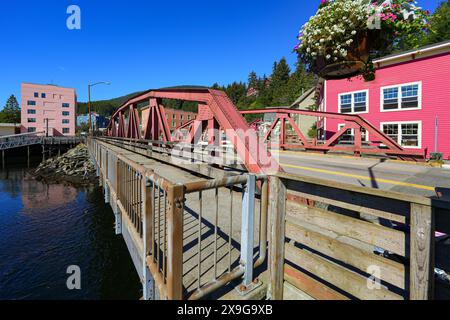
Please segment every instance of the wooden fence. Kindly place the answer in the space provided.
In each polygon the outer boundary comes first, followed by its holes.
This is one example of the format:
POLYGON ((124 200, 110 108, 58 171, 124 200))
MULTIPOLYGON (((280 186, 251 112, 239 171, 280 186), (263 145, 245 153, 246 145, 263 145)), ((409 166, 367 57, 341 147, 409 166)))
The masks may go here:
POLYGON ((433 298, 434 266, 434 242, 435 214, 449 214, 450 206, 448 202, 410 195, 344 184, 313 178, 281 174, 271 177, 270 185, 269 215, 271 228, 269 238, 269 264, 270 282, 268 296, 272 299, 287 299, 285 288, 306 299, 386 299, 390 300, 405 299, 421 300, 433 298))

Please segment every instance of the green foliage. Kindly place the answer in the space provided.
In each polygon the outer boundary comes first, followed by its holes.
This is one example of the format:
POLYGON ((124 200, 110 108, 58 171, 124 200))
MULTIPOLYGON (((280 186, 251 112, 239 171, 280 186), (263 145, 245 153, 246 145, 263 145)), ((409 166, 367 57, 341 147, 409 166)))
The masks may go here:
POLYGON ((77 126, 77 133, 86 132, 90 131, 89 130, 89 124, 87 123, 83 123, 79 126, 77 126))
POLYGON ((0 110, 0 123, 20 123, 21 121, 21 115, 19 103, 14 95, 11 95, 8 99, 5 106, 1 112, 0 110))
MULTIPOLYGON (((137 92, 128 95, 108 100, 91 101, 91 108, 92 112, 95 112, 101 115, 109 117, 125 102, 131 98, 141 93, 142 92, 137 92)), ((88 102, 79 102, 77 106, 77 115, 84 114, 88 113, 88 102)))
MULTIPOLYGON (((353 61, 360 61, 370 64, 373 59, 399 50, 401 51, 408 47, 418 47, 422 36, 427 31, 429 26, 427 20, 429 13, 416 5, 416 1, 410 0, 392 0, 388 1, 366 0, 328 0, 322 2, 317 12, 302 28, 298 37, 299 42, 295 49, 309 70, 326 77, 325 65, 343 64, 353 61), (321 74, 322 70, 325 74, 321 74)), ((361 73, 365 76, 371 74, 371 70, 366 70, 362 68, 361 73)))
POLYGON ((317 128, 316 124, 312 124, 314 125, 308 130, 308 133, 307 133, 310 138, 317 138, 317 128))
POLYGON ((259 86, 258 78, 256 72, 252 71, 249 75, 248 80, 248 87, 251 88, 256 88, 256 90, 259 86))
POLYGON ((424 44, 431 44, 444 41, 450 39, 450 0, 442 2, 430 18, 429 20, 430 24, 430 31, 424 40, 424 44))
MULTIPOLYGON (((302 93, 315 85, 315 80, 314 76, 306 71, 304 65, 298 60, 295 71, 291 73, 291 70, 284 57, 280 61, 274 62, 271 77, 264 75, 260 78, 253 70, 248 77, 248 84, 240 82, 234 82, 226 86, 221 86, 215 82, 211 88, 225 91, 232 101, 240 110, 255 109, 260 109, 277 106, 290 106, 302 93), (251 96, 247 96, 249 87, 257 90, 257 94, 251 96)), ((261 117, 261 115, 246 115, 245 117, 249 123, 261 117)))
MULTIPOLYGON (((299 60, 297 63, 295 71, 291 73, 290 67, 287 63, 285 57, 274 63, 271 77, 264 75, 260 78, 253 70, 248 77, 248 83, 235 81, 225 86, 214 83, 210 88, 224 91, 239 110, 254 109, 260 109, 275 106, 290 106, 304 91, 309 89, 315 85, 315 80, 313 75, 307 72, 299 60), (251 96, 247 96, 248 88, 254 88, 259 92, 255 95, 251 96)), ((109 100, 97 101, 91 102, 92 111, 105 116, 111 116, 121 105, 132 97, 142 93, 138 92, 129 95, 109 100)), ((166 108, 197 112, 198 103, 175 100, 163 99, 162 103, 166 108)), ((87 103, 78 103, 77 114, 86 114, 88 111, 87 103)), ((250 122, 262 117, 260 115, 245 115, 246 119, 250 122)), ((182 86, 192 88, 196 86, 182 86)))

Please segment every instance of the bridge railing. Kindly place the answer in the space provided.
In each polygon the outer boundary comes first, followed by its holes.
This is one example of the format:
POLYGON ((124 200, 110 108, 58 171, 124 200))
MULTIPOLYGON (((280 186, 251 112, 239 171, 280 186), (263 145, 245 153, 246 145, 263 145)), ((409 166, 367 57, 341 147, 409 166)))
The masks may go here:
MULTIPOLYGON (((105 191, 105 200, 110 203, 116 216, 116 233, 122 234, 129 248, 134 263, 143 283, 153 282, 156 289, 156 298, 165 299, 199 299, 223 287, 228 283, 243 276, 243 291, 254 285, 253 270, 263 263, 267 254, 267 218, 268 184, 265 176, 245 175, 213 180, 202 180, 190 183, 177 184, 165 179, 153 171, 131 160, 121 153, 112 151, 94 139, 88 139, 88 147, 97 165, 100 181, 105 191), (256 251, 259 255, 254 262, 256 251)), ((144 290, 144 299, 153 295, 144 290)))
POLYGON ((185 234, 184 244, 185 250, 191 246, 194 248, 188 253, 183 274, 190 279, 184 279, 188 292, 189 299, 194 300, 199 299, 219 289, 235 279, 243 278, 240 288, 243 294, 255 286, 255 279, 253 271, 265 261, 267 254, 267 240, 268 186, 267 177, 262 175, 241 175, 212 180, 206 180, 184 184, 184 191, 185 196, 184 209, 186 218, 184 222, 185 234))
POLYGON ((35 132, 33 133, 29 133, 13 135, 3 136, 0 137, 0 150, 8 149, 13 148, 30 145, 39 143, 41 142, 43 138, 41 134, 44 134, 44 132, 35 132))
POLYGON ((147 156, 156 156, 161 155, 183 161, 195 161, 203 163, 214 164, 229 166, 235 166, 241 162, 239 158, 233 150, 228 145, 220 146, 216 146, 196 144, 196 145, 180 142, 169 142, 153 140, 134 139, 115 137, 108 137, 100 137, 97 139, 102 140, 128 150, 147 156))
MULTIPOLYGON (((450 203, 440 200, 344 184, 313 178, 280 173, 270 178, 270 214, 271 220, 269 268, 271 282, 269 286, 269 297, 273 299, 284 299, 286 289, 309 299, 433 299, 435 218, 448 217, 450 210, 450 203)), ((448 232, 448 222, 445 223, 439 231, 448 232)))

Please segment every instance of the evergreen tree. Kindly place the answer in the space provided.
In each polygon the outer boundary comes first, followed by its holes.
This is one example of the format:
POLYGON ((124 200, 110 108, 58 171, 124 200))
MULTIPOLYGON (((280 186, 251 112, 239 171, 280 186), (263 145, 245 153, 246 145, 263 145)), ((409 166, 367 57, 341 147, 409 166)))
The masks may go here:
POLYGON ((248 79, 248 86, 249 88, 253 88, 258 89, 259 82, 258 79, 256 72, 252 71, 253 72, 250 72, 248 79))
POLYGON ((306 71, 304 65, 298 60, 296 64, 296 70, 291 74, 286 87, 288 102, 289 106, 291 104, 307 90, 311 88, 311 87, 315 85, 315 81, 314 76, 306 71))
POLYGON ((291 69, 287 63, 285 58, 283 57, 279 62, 275 62, 273 68, 273 72, 270 80, 269 89, 269 93, 272 97, 271 106, 284 105, 288 104, 289 100, 289 96, 287 90, 287 86, 290 76, 291 69))
POLYGON ((431 44, 444 41, 450 39, 450 0, 442 2, 430 18, 430 31, 425 41, 425 44, 431 44))
POLYGON ((8 99, 5 106, 1 112, 0 113, 0 122, 7 123, 20 123, 21 121, 20 107, 18 102, 15 96, 11 95, 8 99))
POLYGON ((225 90, 228 96, 236 106, 238 103, 242 98, 246 96, 247 91, 247 87, 245 83, 239 82, 233 82, 232 84, 227 86, 225 90))

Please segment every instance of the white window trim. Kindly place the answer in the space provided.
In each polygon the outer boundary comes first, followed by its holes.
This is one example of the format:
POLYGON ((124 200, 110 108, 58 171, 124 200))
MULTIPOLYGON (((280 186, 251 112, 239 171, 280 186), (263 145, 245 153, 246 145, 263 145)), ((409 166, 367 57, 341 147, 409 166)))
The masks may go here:
MULTIPOLYGON (((363 139, 362 137, 362 142, 368 142, 370 141, 369 137, 369 133, 366 129, 366 139, 363 139)), ((338 131, 345 126, 345 123, 339 123, 338 126, 338 131)), ((354 129, 351 129, 353 133, 353 137, 354 135, 354 129)))
POLYGON ((420 110, 422 109, 422 80, 417 82, 405 83, 387 86, 381 87, 380 90, 380 112, 396 112, 403 111, 403 112, 407 111, 420 110), (409 85, 418 85, 418 107, 416 108, 401 108, 401 99, 402 99, 400 87, 407 86, 409 85), (398 107, 397 109, 385 110, 383 109, 384 103, 384 89, 390 89, 393 88, 398 88, 398 107))
POLYGON ((339 113, 343 113, 341 111, 341 96, 346 95, 351 95, 351 102, 352 112, 350 113, 344 113, 347 114, 364 114, 369 113, 369 104, 370 106, 369 99, 369 90, 367 89, 365 90, 361 90, 343 93, 338 94, 338 107, 339 113), (362 112, 355 112, 354 109, 354 94, 359 93, 361 93, 364 92, 366 93, 366 111, 362 112))
POLYGON ((402 138, 401 125, 399 129, 400 143, 398 142, 402 147, 410 149, 422 149, 422 138, 423 134, 422 129, 422 123, 421 119, 416 121, 400 121, 384 122, 380 122, 380 131, 384 133, 383 129, 383 125, 388 124, 395 124, 399 125, 404 124, 418 124, 418 145, 417 147, 411 146, 405 146, 401 145, 401 136, 402 138))

